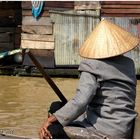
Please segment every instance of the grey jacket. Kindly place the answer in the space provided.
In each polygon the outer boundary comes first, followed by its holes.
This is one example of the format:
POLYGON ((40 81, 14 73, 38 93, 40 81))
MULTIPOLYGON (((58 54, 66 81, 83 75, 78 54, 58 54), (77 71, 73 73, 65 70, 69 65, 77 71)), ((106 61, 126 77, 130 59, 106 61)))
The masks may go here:
POLYGON ((78 87, 76 93, 75 97, 74 97, 63 107, 59 110, 54 113, 54 114, 58 120, 63 126, 68 125, 73 122, 80 121, 82 125, 82 121, 87 122, 88 125, 84 124, 84 127, 88 127, 89 124, 102 132, 110 135, 116 138, 129 138, 131 133, 133 122, 137 115, 137 114, 134 110, 135 103, 136 85, 136 81, 135 70, 133 61, 129 58, 122 56, 112 58, 99 60, 90 59, 86 59, 82 61, 79 67, 81 74, 78 87))

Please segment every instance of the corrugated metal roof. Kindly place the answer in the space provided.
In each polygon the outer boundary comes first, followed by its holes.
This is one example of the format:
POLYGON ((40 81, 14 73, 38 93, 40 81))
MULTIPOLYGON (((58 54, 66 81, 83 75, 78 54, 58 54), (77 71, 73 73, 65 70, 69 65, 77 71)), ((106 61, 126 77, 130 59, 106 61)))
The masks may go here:
MULTIPOLYGON (((103 17, 105 18, 112 21, 114 23, 122 27, 133 34, 133 35, 137 35, 135 36, 140 37, 140 18, 134 17, 103 17)), ((131 51, 125 54, 127 56, 133 59, 135 63, 136 70, 136 74, 138 74, 139 76, 140 72, 140 45, 137 46, 139 47, 137 47, 131 51)))
POLYGON ((95 26, 99 21, 99 14, 100 16, 99 10, 94 10, 96 11, 90 10, 86 10, 88 11, 69 11, 62 13, 64 12, 53 12, 51 13, 51 17, 54 21, 54 29, 55 47, 55 59, 56 65, 75 65, 79 64, 82 58, 78 55, 79 48, 82 44, 86 38, 93 29, 95 26))

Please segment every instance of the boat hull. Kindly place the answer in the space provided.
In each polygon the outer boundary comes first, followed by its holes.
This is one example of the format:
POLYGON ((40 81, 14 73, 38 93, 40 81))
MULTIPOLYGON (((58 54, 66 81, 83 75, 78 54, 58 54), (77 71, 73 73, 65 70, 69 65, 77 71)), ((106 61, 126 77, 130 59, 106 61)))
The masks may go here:
POLYGON ((8 135, 4 134, 0 134, 0 139, 28 139, 28 138, 20 136, 8 135))

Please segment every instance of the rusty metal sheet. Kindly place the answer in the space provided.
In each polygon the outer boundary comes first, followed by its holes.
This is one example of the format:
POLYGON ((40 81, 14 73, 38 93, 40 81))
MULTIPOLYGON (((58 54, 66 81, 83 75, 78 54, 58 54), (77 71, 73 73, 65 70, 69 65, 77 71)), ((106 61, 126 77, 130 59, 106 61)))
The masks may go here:
POLYGON ((51 15, 51 19, 53 20, 54 24, 54 29, 55 47, 55 59, 56 65, 75 65, 79 64, 82 58, 79 55, 79 49, 82 44, 87 37, 92 31, 95 26, 99 21, 99 14, 100 16, 99 10, 86 10, 84 11, 76 11, 60 12, 52 12, 51 15))
POLYGON ((111 5, 120 5, 118 4, 123 5, 136 5, 140 4, 140 1, 101 1, 100 3, 103 5, 108 5, 106 4, 111 5))
POLYGON ((138 17, 140 17, 140 1, 102 1, 100 2, 101 6, 101 14, 102 16, 115 17, 135 17, 133 16, 138 17))
MULTIPOLYGON (((130 32, 134 35, 140 38, 140 18, 134 17, 104 17, 104 18, 109 20, 125 29, 129 32, 130 32)), ((140 73, 140 45, 139 43, 138 47, 137 47, 131 51, 125 54, 127 56, 133 59, 135 63, 136 70, 136 74, 139 75, 140 73)))

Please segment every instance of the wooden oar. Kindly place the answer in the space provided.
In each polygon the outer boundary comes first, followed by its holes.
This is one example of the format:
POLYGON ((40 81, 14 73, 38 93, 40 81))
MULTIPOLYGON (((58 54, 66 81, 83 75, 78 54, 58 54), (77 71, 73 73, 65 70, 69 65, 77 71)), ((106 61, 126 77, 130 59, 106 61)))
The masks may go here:
POLYGON ((55 92, 59 98, 62 102, 63 104, 67 103, 67 100, 59 89, 50 77, 41 65, 33 55, 31 52, 31 50, 27 49, 25 52, 28 54, 32 61, 36 66, 42 74, 45 79, 49 84, 55 92))

